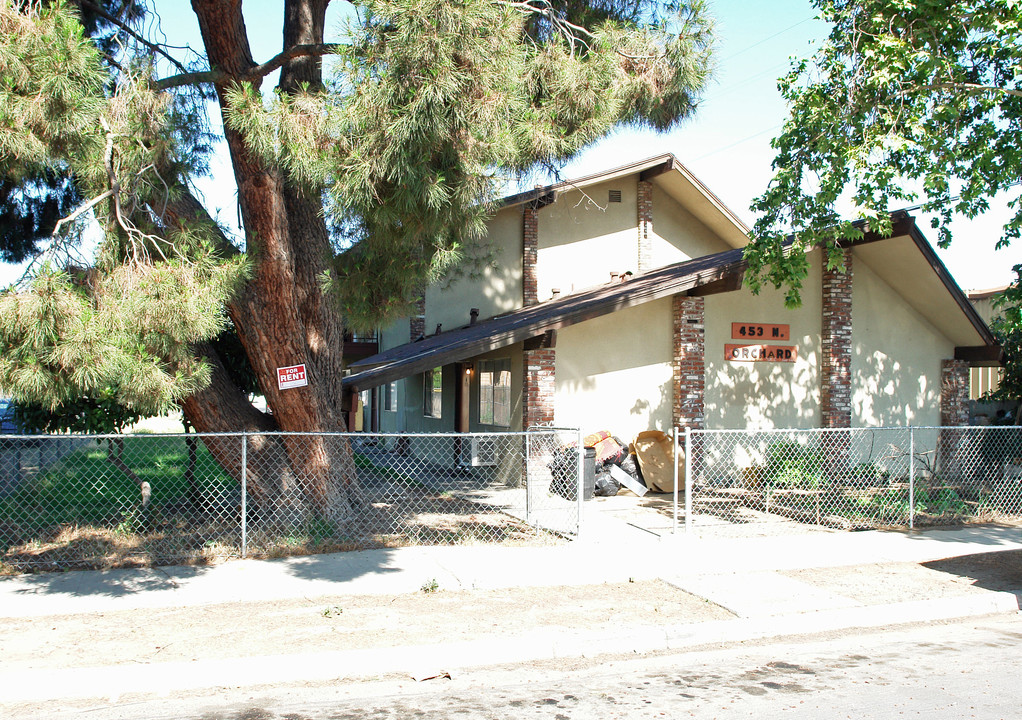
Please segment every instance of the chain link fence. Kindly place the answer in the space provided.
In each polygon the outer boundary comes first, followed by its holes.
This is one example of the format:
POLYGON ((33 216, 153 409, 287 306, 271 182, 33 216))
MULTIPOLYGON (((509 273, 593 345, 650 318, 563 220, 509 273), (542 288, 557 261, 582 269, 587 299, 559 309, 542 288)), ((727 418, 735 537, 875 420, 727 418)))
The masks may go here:
POLYGON ((15 570, 118 567, 176 562, 201 562, 232 556, 268 557, 405 545, 493 543, 514 544, 552 543, 578 534, 581 518, 579 432, 543 428, 524 433, 464 434, 201 434, 106 436, 3 436, 0 445, 0 563, 15 570))
POLYGON ((689 431, 682 439, 687 452, 686 497, 675 507, 687 530, 735 534, 756 525, 759 532, 787 532, 820 527, 847 530, 945 525, 979 522, 1022 520, 1022 427, 922 427, 759 431, 689 431))

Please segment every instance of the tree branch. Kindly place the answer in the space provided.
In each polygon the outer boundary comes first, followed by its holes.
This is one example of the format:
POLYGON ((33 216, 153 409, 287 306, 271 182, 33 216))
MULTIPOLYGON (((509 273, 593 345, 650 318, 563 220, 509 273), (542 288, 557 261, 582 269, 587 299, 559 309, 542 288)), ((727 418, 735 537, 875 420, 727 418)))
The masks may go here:
POLYGON ((183 73, 187 70, 184 65, 165 51, 161 46, 146 39, 136 32, 125 23, 116 17, 110 14, 99 5, 89 0, 79 0, 80 4, 115 25, 154 52, 162 56, 176 67, 183 73))
POLYGON ((534 14, 547 19, 555 30, 562 35, 574 53, 576 44, 582 45, 589 49, 589 45, 585 38, 594 39, 595 35, 586 28, 569 22, 557 12, 549 0, 496 0, 496 4, 512 8, 524 15, 534 14))
POLYGON ((223 81, 226 77, 223 73, 212 70, 187 72, 154 81, 151 85, 158 90, 168 90, 177 87, 189 85, 201 85, 212 84, 223 81))
POLYGON ((990 92, 1002 93, 1011 96, 1022 97, 1022 90, 1018 90, 971 83, 941 82, 917 87, 897 93, 901 97, 920 92, 926 92, 938 90, 964 90, 971 94, 978 94, 990 92))
POLYGON ((119 185, 115 185, 106 191, 82 205, 69 215, 58 220, 51 234, 55 236, 59 234, 61 227, 66 224, 71 222, 84 213, 110 197, 119 191, 119 185))
POLYGON ((336 54, 343 46, 336 43, 316 43, 310 44, 295 45, 272 58, 268 61, 256 66, 247 72, 243 80, 253 80, 262 78, 280 68, 287 62, 295 58, 308 56, 336 54))
MULTIPOLYGON (((250 69, 238 80, 249 81, 260 79, 279 69, 287 62, 293 59, 306 56, 335 54, 343 46, 336 43, 319 43, 296 45, 284 51, 265 62, 250 69)), ((160 90, 165 90, 186 85, 222 83, 228 79, 227 74, 214 70, 187 72, 153 82, 154 87, 160 90)))

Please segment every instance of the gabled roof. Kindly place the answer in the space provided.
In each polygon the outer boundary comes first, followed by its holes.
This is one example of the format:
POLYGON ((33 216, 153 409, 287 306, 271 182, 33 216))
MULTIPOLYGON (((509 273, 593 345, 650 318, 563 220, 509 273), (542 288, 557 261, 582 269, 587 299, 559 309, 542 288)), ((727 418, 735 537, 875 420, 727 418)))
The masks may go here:
POLYGON ((393 348, 349 366, 353 373, 343 379, 344 386, 366 389, 459 360, 502 348, 540 336, 547 332, 605 315, 621 309, 682 293, 699 294, 700 287, 707 292, 718 290, 716 283, 723 283, 729 289, 738 289, 745 266, 740 248, 668 266, 639 275, 625 281, 601 286, 490 318, 474 324, 393 348))
POLYGON ((508 207, 533 203, 542 206, 550 204, 560 195, 638 173, 640 180, 653 182, 713 231, 732 247, 744 247, 748 242, 748 228, 737 215, 733 212, 672 154, 668 153, 594 174, 541 187, 506 197, 497 204, 502 207, 508 207))
POLYGON ((891 287, 915 310, 956 345, 956 358, 978 364, 998 364, 1002 350, 984 321, 921 232, 912 216, 903 211, 893 213, 894 222, 892 236, 885 238, 869 232, 862 240, 852 243, 858 258, 891 287))
MULTIPOLYGON (((740 289, 746 266, 741 247, 656 269, 631 278, 523 308, 470 325, 396 347, 349 365, 352 373, 341 380, 345 387, 363 390, 447 364, 544 336, 548 332, 598 317, 629 307, 678 294, 703 295, 740 289)), ((914 218, 903 211, 895 213, 892 237, 883 237, 868 231, 862 239, 847 244, 878 276, 901 294, 905 301, 956 345, 955 358, 977 365, 998 365, 1003 353, 994 336, 917 227, 914 218)))

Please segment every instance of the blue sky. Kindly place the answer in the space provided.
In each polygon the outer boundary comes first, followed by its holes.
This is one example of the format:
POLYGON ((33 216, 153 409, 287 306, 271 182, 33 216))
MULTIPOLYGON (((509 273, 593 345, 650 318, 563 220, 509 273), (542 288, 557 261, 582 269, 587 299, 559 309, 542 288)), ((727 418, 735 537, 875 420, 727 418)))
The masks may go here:
MULTIPOLYGON (((782 125, 786 112, 775 79, 786 72, 791 57, 808 55, 827 32, 827 25, 815 19, 815 12, 806 0, 775 0, 769 3, 753 3, 746 0, 719 0, 710 6, 717 23, 717 72, 695 115, 668 134, 623 130, 585 152, 562 172, 567 179, 670 151, 750 226, 754 219, 748 208, 750 201, 762 192, 770 178, 771 140, 782 125)), ((953 246, 938 253, 963 289, 981 289, 1007 284, 1012 279, 1011 266, 1022 262, 1022 246, 999 251, 993 250, 1007 212, 1002 203, 996 203, 984 219, 956 222, 953 246)), ((243 8, 256 62, 266 60, 280 50, 281 0, 247 0, 243 8)), ((235 222, 234 191, 226 152, 213 161, 213 178, 197 183, 212 209, 227 225, 235 222)), ((182 35, 191 37, 193 46, 200 47, 194 14, 178 0, 158 0, 164 33, 176 44, 182 35)), ((351 6, 335 0, 330 8, 332 24, 351 6)), ((0 285, 11 281, 16 274, 0 265, 0 285)), ((928 232, 927 218, 920 218, 920 227, 928 232)), ((263 87, 273 87, 275 78, 263 87)))

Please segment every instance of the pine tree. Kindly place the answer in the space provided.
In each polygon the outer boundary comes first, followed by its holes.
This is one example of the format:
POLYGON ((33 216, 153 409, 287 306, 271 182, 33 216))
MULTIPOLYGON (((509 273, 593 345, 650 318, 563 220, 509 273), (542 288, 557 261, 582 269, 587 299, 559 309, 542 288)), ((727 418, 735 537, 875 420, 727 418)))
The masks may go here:
MULTIPOLYGON (((0 389, 52 409, 84 397, 113 397, 126 407, 149 413, 177 403, 198 431, 344 431, 341 385, 344 330, 377 326, 406 312, 418 287, 452 270, 482 239, 484 224, 505 178, 564 162, 623 123, 667 129, 689 115, 710 71, 711 27, 702 4, 665 0, 373 0, 359 4, 337 42, 325 42, 326 0, 285 0, 282 52, 259 63, 249 44, 240 2, 191 2, 202 34, 202 54, 188 62, 175 57, 175 39, 158 42, 144 34, 154 26, 145 2, 3 0, 0 23, 0 167, 4 180, 18 185, 47 172, 72 179, 83 204, 60 221, 31 283, 0 296, 0 389), (214 99, 223 117, 245 237, 236 243, 209 217, 188 181, 205 168, 210 142, 202 115, 205 101, 214 99), (254 409, 210 340, 232 325, 273 415, 254 409), (89 214, 104 230, 98 253, 87 265, 67 261, 89 214), (276 367, 306 363, 308 388, 278 390, 276 367), (281 70, 275 91, 263 87, 266 76, 281 70)), ((258 502, 344 518, 357 498, 349 449, 314 438, 272 434, 253 441, 247 482, 258 502)), ((225 469, 238 470, 237 441, 206 442, 225 469)))

